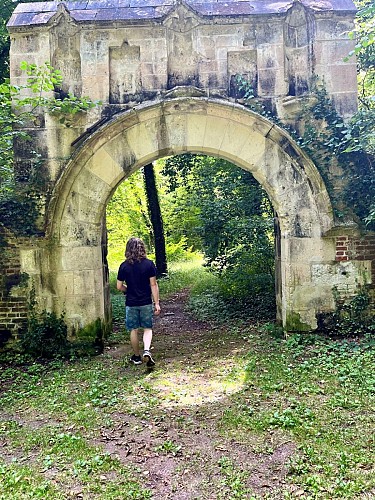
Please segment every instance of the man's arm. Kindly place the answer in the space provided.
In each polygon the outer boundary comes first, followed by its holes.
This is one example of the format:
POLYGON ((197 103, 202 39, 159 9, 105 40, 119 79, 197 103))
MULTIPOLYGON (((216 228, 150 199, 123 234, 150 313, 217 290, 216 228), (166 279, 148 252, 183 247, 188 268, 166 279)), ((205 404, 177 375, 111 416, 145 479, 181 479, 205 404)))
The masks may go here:
POLYGON ((154 303, 155 311, 154 310, 155 315, 159 315, 161 310, 159 300, 159 290, 158 285, 156 280, 156 276, 150 278, 150 282, 152 295, 154 303))
POLYGON ((122 291, 120 292, 126 293, 127 289, 127 288, 123 281, 117 280, 117 290, 122 291))

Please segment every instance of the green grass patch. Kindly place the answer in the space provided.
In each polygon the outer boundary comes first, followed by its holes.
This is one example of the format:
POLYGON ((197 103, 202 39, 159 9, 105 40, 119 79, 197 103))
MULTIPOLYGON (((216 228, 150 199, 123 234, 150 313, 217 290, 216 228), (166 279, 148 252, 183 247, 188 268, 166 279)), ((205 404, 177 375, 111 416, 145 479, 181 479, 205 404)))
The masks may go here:
POLYGON ((375 444, 372 429, 374 416, 375 394, 374 378, 375 354, 370 337, 348 341, 334 341, 316 336, 297 335, 286 341, 269 337, 259 336, 255 350, 245 358, 246 385, 243 391, 233 397, 231 406, 224 410, 221 422, 222 432, 237 436, 251 433, 263 437, 276 431, 297 444, 297 451, 290 461, 288 471, 288 481, 302 488, 307 498, 358 498, 362 492, 371 491, 375 486, 373 449, 375 444))
MULTIPOLYGON (((375 490, 374 459, 375 440, 373 430, 375 399, 375 339, 368 335, 360 338, 335 340, 317 335, 294 335, 286 339, 274 324, 258 325, 228 323, 189 331, 189 319, 183 332, 177 331, 173 322, 155 338, 156 368, 152 372, 126 364, 128 341, 122 330, 112 335, 102 356, 37 363, 27 356, 2 356, 3 367, 0 371, 0 439, 2 454, 0 461, 0 499, 17 498, 60 499, 76 495, 76 487, 84 498, 124 499, 151 499, 159 481, 153 481, 153 491, 147 487, 147 471, 138 460, 159 457, 161 464, 176 464, 165 470, 169 480, 178 488, 186 478, 177 471, 196 467, 202 482, 202 498, 268 498, 272 500, 311 499, 370 498, 375 490), (108 450, 99 438, 102 432, 110 437, 125 422, 134 443, 141 443, 144 430, 148 436, 144 454, 132 461, 132 454, 119 460, 115 450, 127 445, 125 436, 108 450), (281 470, 269 473, 270 458, 285 453, 281 470), (255 474, 260 474, 271 487, 267 493, 257 491, 255 474), (212 449, 197 449, 199 434, 210 437, 205 446, 212 449), (259 454, 260 459, 255 473, 251 469, 259 454), (247 452, 252 458, 247 466, 243 459, 247 452), (273 476, 278 477, 276 488, 272 491, 273 476), (241 447, 241 454, 236 456, 237 442, 241 447)), ((159 281, 163 300, 181 290, 192 289, 192 298, 216 291, 217 279, 204 268, 188 262, 178 264, 168 278, 159 281)), ((123 296, 119 294, 121 315, 123 322, 123 296)))

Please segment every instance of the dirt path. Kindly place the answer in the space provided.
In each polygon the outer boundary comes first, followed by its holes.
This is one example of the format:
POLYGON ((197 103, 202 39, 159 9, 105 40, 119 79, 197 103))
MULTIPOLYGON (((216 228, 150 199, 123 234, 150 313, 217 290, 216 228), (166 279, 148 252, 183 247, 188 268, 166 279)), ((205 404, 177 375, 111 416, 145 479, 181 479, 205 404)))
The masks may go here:
MULTIPOLYGON (((133 415, 113 415, 117 425, 103 432, 98 443, 110 453, 117 455, 123 463, 138 465, 144 484, 153 492, 153 498, 162 500, 171 499, 177 500, 233 498, 254 498, 250 492, 256 493, 256 498, 283 498, 283 493, 288 488, 285 481, 286 463, 295 450, 295 445, 274 431, 261 435, 253 433, 246 436, 226 432, 222 425, 223 418, 234 404, 238 404, 235 395, 244 390, 243 382, 233 375, 238 368, 236 360, 246 355, 249 349, 249 342, 239 334, 231 336, 225 328, 213 328, 207 324, 195 321, 184 311, 187 293, 179 293, 163 304, 163 313, 155 323, 154 351, 157 364, 155 370, 148 372, 145 367, 124 366, 125 376, 146 377, 159 401, 152 410, 133 415)), ((130 350, 128 345, 114 345, 109 348, 108 355, 115 358, 128 357, 130 350)))

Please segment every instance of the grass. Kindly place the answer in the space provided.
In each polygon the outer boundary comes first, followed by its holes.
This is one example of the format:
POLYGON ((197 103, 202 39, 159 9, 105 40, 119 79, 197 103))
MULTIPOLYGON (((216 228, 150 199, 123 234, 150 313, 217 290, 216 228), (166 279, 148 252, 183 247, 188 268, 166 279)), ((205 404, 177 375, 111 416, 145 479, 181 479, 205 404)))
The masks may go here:
MULTIPOLYGON (((122 373, 123 361, 104 356, 72 362, 56 362, 49 365, 10 366, 2 371, 0 379, 3 384, 1 403, 3 413, 0 422, 0 439, 5 445, 6 455, 0 462, 0 498, 64 498, 78 483, 84 495, 91 498, 151 498, 152 492, 142 486, 142 476, 134 465, 128 466, 94 442, 100 430, 114 428, 116 414, 133 415, 142 427, 144 421, 165 415, 166 409, 174 408, 177 416, 174 425, 194 433, 197 423, 189 427, 186 410, 193 414, 203 407, 214 420, 223 442, 228 446, 228 438, 249 446, 249 450, 271 454, 283 442, 292 442, 295 450, 288 460, 285 491, 271 498, 294 498, 292 486, 303 492, 305 498, 359 498, 360 494, 375 489, 373 420, 375 399, 374 352, 370 339, 353 342, 322 341, 316 338, 295 337, 283 342, 270 336, 263 330, 224 331, 221 338, 226 346, 240 335, 246 348, 228 358, 228 352, 213 361, 207 359, 203 368, 189 362, 183 370, 176 360, 169 363, 167 372, 162 369, 149 376, 141 376, 134 371, 122 373)), ((219 489, 218 498, 258 498, 247 484, 248 471, 224 454, 215 464, 219 489)), ((157 453, 176 457, 187 450, 178 441, 164 439, 153 448, 157 453)))
POLYGON ((289 462, 288 481, 301 487, 309 498, 358 498, 361 493, 368 490, 374 491, 375 484, 373 451, 375 442, 372 430, 374 418, 375 388, 374 362, 375 358, 372 338, 350 341, 334 341, 306 335, 293 337, 287 341, 275 341, 257 336, 257 345, 254 350, 246 359, 246 386, 242 394, 237 394, 232 405, 225 410, 221 424, 223 432, 230 432, 236 436, 253 432, 263 436, 268 433, 278 431, 296 443, 298 449, 289 462), (252 403, 244 405, 244 400, 252 403))
MULTIPOLYGON (((225 499, 348 499, 375 498, 375 439, 373 431, 375 399, 375 340, 370 336, 336 341, 315 335, 294 335, 285 340, 274 325, 226 325, 208 325, 206 330, 184 331, 166 334, 157 339, 157 368, 151 372, 125 365, 127 341, 121 331, 111 337, 104 353, 97 357, 39 363, 23 356, 4 357, 0 377, 0 499, 64 499, 71 498, 124 499, 173 498, 225 499)), ((168 280, 160 280, 164 301, 179 288, 188 288, 197 280, 204 281, 203 270, 185 262, 168 280)))

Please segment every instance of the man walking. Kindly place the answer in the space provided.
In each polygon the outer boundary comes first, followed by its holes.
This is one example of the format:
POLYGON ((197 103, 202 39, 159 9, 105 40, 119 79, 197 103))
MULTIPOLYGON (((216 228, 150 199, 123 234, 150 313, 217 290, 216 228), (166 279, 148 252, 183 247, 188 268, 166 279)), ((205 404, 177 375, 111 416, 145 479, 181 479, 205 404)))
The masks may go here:
POLYGON ((151 354, 150 350, 152 338, 153 316, 153 311, 155 315, 160 315, 159 290, 156 278, 156 268, 154 263, 147 258, 144 242, 138 238, 130 238, 126 245, 125 256, 125 260, 119 267, 117 278, 117 289, 126 294, 126 327, 131 331, 130 335, 131 345, 134 353, 130 359, 133 364, 138 365, 142 363, 142 358, 140 354, 138 332, 140 328, 143 328, 143 361, 150 367, 154 366, 155 362, 151 354), (155 310, 153 310, 152 300, 153 301, 155 310))

